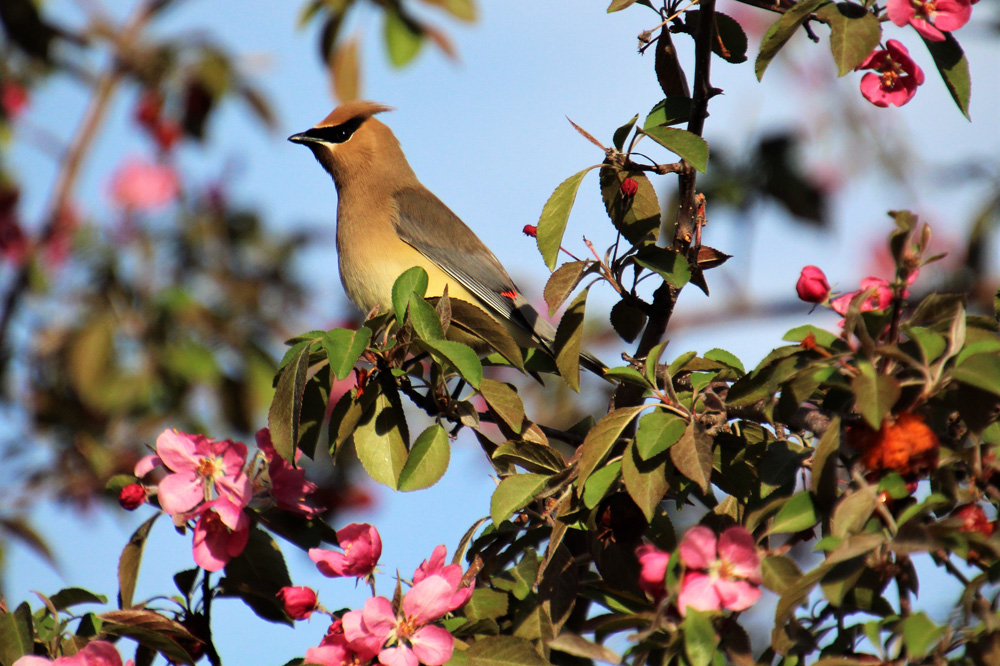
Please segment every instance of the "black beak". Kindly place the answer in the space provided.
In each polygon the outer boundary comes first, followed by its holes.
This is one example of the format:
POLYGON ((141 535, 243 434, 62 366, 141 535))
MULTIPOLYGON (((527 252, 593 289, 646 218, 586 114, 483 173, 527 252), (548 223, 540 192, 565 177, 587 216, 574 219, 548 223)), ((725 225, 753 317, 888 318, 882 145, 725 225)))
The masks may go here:
POLYGON ((298 143, 303 144, 315 141, 315 139, 309 136, 308 136, 306 132, 301 132, 288 137, 287 141, 294 143, 298 143))

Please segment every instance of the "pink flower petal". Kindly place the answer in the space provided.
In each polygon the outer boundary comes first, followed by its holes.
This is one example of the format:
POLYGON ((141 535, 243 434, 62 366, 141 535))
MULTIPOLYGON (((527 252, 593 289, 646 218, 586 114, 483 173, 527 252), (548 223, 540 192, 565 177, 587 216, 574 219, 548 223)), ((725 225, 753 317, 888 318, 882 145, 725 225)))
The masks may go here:
POLYGON ((441 627, 434 625, 420 627, 410 638, 411 649, 419 661, 427 666, 440 666, 444 664, 451 658, 454 647, 454 639, 450 632, 441 627))
POLYGON ((367 600, 362 611, 362 619, 365 630, 378 638, 383 642, 396 626, 396 617, 391 603, 385 597, 374 597, 367 600))
POLYGON ((686 615, 687 608, 703 611, 709 610, 714 611, 721 609, 721 601, 714 582, 708 575, 698 572, 687 572, 683 578, 680 593, 678 599, 678 607, 682 616, 686 615))
POLYGON ((309 664, 318 664, 321 666, 342 666, 346 663, 350 663, 349 659, 352 657, 352 653, 346 646, 336 645, 324 645, 326 646, 313 647, 306 650, 304 663, 309 664))
POLYGON ((916 11, 910 0, 888 0, 886 7, 887 14, 892 22, 896 25, 901 27, 907 25, 915 15, 916 11))
POLYGON ((204 494, 204 487, 199 477, 191 472, 169 474, 160 481, 157 494, 159 502, 164 511, 171 515, 181 514, 191 510, 205 499, 204 494))
POLYGON ((718 544, 718 551, 720 558, 728 564, 728 569, 731 574, 758 584, 761 582, 761 564, 753 537, 744 527, 734 526, 725 530, 720 536, 718 544))
POLYGON ((442 545, 437 545, 429 558, 423 561, 414 573, 413 582, 418 583, 428 576, 439 572, 444 567, 444 563, 447 551, 446 546, 442 545))
POLYGON ((404 645, 385 649, 379 653, 379 662, 386 666, 419 666, 419 661, 410 649, 404 645))
POLYGON ((969 20, 971 16, 971 3, 967 0, 936 0, 935 4, 937 12, 934 21, 934 25, 941 30, 950 32, 958 29, 964 26, 969 20))
POLYGON ((160 458, 155 454, 150 454, 140 459, 136 464, 133 472, 136 477, 141 478, 145 476, 157 467, 163 464, 160 458))
POLYGON ((716 591, 723 607, 729 610, 739 611, 745 610, 758 601, 762 594, 760 588, 744 580, 728 580, 722 579, 715 582, 716 591))
POLYGON ((202 454, 201 450, 207 442, 202 436, 192 435, 169 429, 161 433, 157 438, 155 447, 158 455, 168 469, 174 472, 196 469, 202 454))
POLYGON ((716 548, 717 542, 715 534, 709 527, 699 525, 689 529, 683 538, 679 548, 680 557, 683 564, 687 567, 693 569, 707 569, 712 562, 716 560, 716 548))
POLYGON ((447 580, 438 575, 432 575, 412 587, 403 598, 402 607, 404 616, 419 625, 428 623, 438 619, 449 611, 450 602, 455 589, 447 580))
POLYGON ((158 208, 166 204, 178 196, 180 188, 178 176, 171 167, 139 159, 130 159, 120 166, 113 176, 111 183, 111 195, 115 203, 124 207, 142 210, 158 208))
POLYGON ((12 666, 52 666, 53 661, 47 658, 36 656, 22 656, 14 662, 12 666))
POLYGON ((330 550, 315 548, 311 548, 308 552, 309 557, 316 565, 321 574, 327 577, 338 577, 345 576, 344 569, 346 563, 346 559, 344 555, 330 550))
POLYGON ((641 569, 638 583, 641 589, 656 600, 663 598, 666 594, 664 582, 666 571, 670 558, 670 554, 664 552, 650 544, 645 544, 637 548, 636 553, 641 569))
POLYGON ((367 630, 364 624, 362 611, 350 611, 344 614, 342 621, 348 645, 356 654, 363 655, 363 659, 370 659, 379 653, 384 643, 384 638, 380 638, 367 630))

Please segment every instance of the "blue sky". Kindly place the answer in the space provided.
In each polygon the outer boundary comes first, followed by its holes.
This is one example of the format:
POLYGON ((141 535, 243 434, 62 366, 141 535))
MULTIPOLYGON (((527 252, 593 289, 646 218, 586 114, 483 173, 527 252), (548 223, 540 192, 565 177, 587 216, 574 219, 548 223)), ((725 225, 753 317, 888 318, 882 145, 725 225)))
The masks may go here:
MULTIPOLYGON (((417 174, 491 246, 525 290, 540 295, 547 273, 532 241, 519 233, 524 224, 535 223, 548 196, 562 180, 603 157, 570 127, 567 116, 603 141, 636 113, 645 114, 662 96, 652 74, 651 58, 636 55, 636 34, 657 24, 654 14, 640 7, 606 16, 604 1, 482 2, 480 21, 470 26, 444 21, 462 61, 454 64, 429 47, 403 72, 389 69, 382 49, 379 18, 372 10, 353 26, 363 36, 365 96, 398 108, 382 119, 395 130, 417 174)), ((737 256, 709 277, 714 296, 710 301, 693 288, 684 291, 677 317, 791 297, 798 272, 804 264, 819 264, 842 290, 851 290, 865 273, 873 243, 882 243, 892 224, 884 211, 913 207, 942 235, 961 239, 971 212, 985 196, 984 186, 948 180, 949 168, 960 160, 997 159, 1000 141, 995 121, 1000 94, 998 43, 984 26, 971 25, 958 34, 973 67, 972 124, 956 110, 915 34, 886 24, 886 35, 907 42, 929 80, 903 109, 878 110, 860 98, 857 73, 836 80, 825 40, 817 46, 798 34, 758 84, 750 65, 732 66, 715 59, 712 81, 726 92, 713 100, 705 134, 710 144, 738 153, 748 150, 755 137, 770 130, 795 128, 812 140, 806 162, 819 171, 838 173, 845 183, 836 193, 833 230, 824 233, 793 224, 773 207, 755 208, 752 220, 710 214, 705 242, 737 256), (910 147, 889 152, 914 177, 910 188, 893 185, 846 133, 890 139, 899 131, 910 147)), ((191 176, 233 173, 227 184, 235 200, 259 208, 276 230, 303 225, 329 230, 328 241, 306 251, 298 268, 319 290, 310 329, 332 325, 347 307, 334 266, 335 190, 308 152, 284 139, 324 118, 334 104, 326 75, 317 58, 316 29, 295 30, 298 1, 182 2, 157 28, 164 35, 205 26, 238 54, 247 73, 258 77, 276 108, 280 129, 272 134, 261 133, 238 103, 226 105, 210 127, 210 150, 181 149, 182 167, 191 176)), ((384 493, 373 513, 344 517, 376 523, 385 542, 380 590, 389 594, 396 568, 407 577, 438 542, 453 547, 472 521, 488 514, 493 482, 471 436, 456 441, 451 466, 443 481, 431 490, 408 494, 384 493)), ((6 585, 12 602, 75 584, 115 597, 115 555, 147 512, 81 515, 44 502, 34 512, 35 522, 60 553, 61 568, 54 573, 17 546, 11 550, 6 585)), ((229 621, 215 630, 223 660, 231 664, 279 664, 317 643, 326 626, 320 619, 294 631, 257 620, 237 602, 221 602, 215 614, 229 621)), ((673 333, 668 356, 721 346, 739 355, 749 368, 776 345, 785 330, 807 320, 804 305, 800 317, 688 329, 673 333)), ((85 210, 110 215, 106 180, 124 156, 149 151, 129 125, 134 92, 120 94, 105 134, 88 162, 78 191, 85 210)), ((136 597, 171 592, 170 575, 190 565, 190 543, 161 520, 149 545, 136 597)), ((34 97, 29 121, 68 138, 87 100, 81 91, 63 81, 34 97)), ((567 236, 567 245, 582 248, 581 234, 603 247, 614 241, 592 174, 583 183, 567 236)), ((23 142, 16 142, 12 158, 26 185, 26 218, 37 218, 55 172, 49 158, 23 142)), ((322 601, 330 608, 360 605, 367 594, 347 581, 321 579, 304 555, 285 547, 294 582, 319 587, 322 601)), ((75 2, 50 2, 52 13, 70 22, 80 16, 75 2)), ((592 318, 613 301, 607 290, 594 289, 588 311, 592 318)), ((832 327, 837 319, 817 311, 807 321, 832 327)), ((674 182, 664 177, 656 185, 662 195, 674 182)), ((973 15, 997 11, 982 1, 973 15)), ((734 1, 720 0, 720 11, 733 11, 734 1)), ((117 13, 132 3, 114 2, 110 8, 117 13)), ((680 36, 678 46, 684 54, 690 44, 680 36)))

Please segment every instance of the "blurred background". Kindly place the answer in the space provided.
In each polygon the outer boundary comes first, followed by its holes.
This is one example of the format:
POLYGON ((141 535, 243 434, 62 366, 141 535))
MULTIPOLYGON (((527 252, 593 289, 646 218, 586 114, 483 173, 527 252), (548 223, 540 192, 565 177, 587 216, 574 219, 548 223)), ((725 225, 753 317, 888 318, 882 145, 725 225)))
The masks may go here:
MULTIPOLYGON (((72 584, 115 598, 117 554, 151 509, 127 513, 101 491, 111 475, 129 472, 159 431, 169 427, 248 442, 265 423, 273 376, 285 339, 307 330, 356 325, 360 316, 343 295, 335 267, 335 187, 308 152, 284 140, 321 120, 342 97, 355 94, 396 107, 382 119, 393 128, 419 177, 490 245, 524 290, 539 299, 548 274, 532 239, 522 234, 561 181, 604 156, 572 128, 567 117, 609 146, 613 130, 662 100, 649 55, 638 54, 638 35, 661 21, 641 5, 607 15, 605 2, 339 2, 52 0, 3 0, 0 147, 0 411, 0 588, 11 606, 72 584)), ((971 64, 971 122, 956 108, 915 32, 884 23, 885 37, 903 40, 928 78, 905 108, 876 109, 859 95, 860 72, 837 79, 822 25, 818 45, 799 32, 758 83, 751 67, 761 36, 776 15, 730 0, 720 0, 718 10, 737 18, 749 36, 749 63, 713 62, 712 84, 725 92, 711 101, 705 134, 712 151, 707 175, 698 180, 709 201, 704 243, 735 256, 708 276, 711 297, 686 288, 670 328, 668 356, 723 347, 752 367, 794 326, 806 322, 835 329, 837 317, 796 300, 794 284, 803 265, 818 264, 839 291, 853 291, 864 276, 893 277, 885 239, 893 224, 886 211, 910 208, 933 227, 936 248, 949 256, 921 275, 913 290, 967 291, 974 311, 990 309, 1000 270, 1000 133, 996 124, 1000 95, 1000 2, 981 0, 958 37, 971 64)), ((407 575, 441 542, 452 550, 472 522, 487 514, 494 482, 474 438, 463 432, 454 444, 450 470, 437 486, 414 494, 393 493, 372 483, 356 465, 320 461, 310 469, 338 527, 358 519, 377 525, 385 545, 379 591, 389 594, 396 569, 407 575)), ((228 663, 279 664, 317 644, 327 627, 320 617, 294 630, 260 621, 236 599, 216 604, 215 644, 228 663)), ((190 566, 190 542, 159 521, 147 546, 136 598, 170 594, 172 573, 190 566)), ((592 173, 583 181, 564 244, 574 254, 586 253, 585 236, 601 251, 615 241, 592 173)), ((322 580, 303 553, 284 547, 294 583, 316 587, 328 609, 360 605, 368 593, 346 580, 322 580)), ((590 346, 612 366, 629 347, 605 330, 612 296, 597 289, 589 297, 590 346)), ((572 424, 576 416, 555 389, 544 389, 553 420, 572 424)), ((653 180, 667 215, 673 198, 674 178, 653 180)), ((687 73, 694 71, 688 36, 674 36, 687 73)), ((604 388, 591 380, 582 387, 599 407, 604 388)), ((643 144, 658 161, 671 161, 659 148, 643 144)))

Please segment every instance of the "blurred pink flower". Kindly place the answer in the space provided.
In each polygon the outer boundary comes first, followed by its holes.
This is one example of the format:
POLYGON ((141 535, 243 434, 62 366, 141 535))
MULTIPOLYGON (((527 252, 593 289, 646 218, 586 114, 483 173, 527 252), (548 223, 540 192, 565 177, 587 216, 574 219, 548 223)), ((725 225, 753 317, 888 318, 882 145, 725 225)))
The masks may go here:
POLYGON ((19 83, 9 80, 5 80, 0 86, 0 107, 5 115, 11 119, 16 119, 22 114, 29 104, 29 100, 27 89, 19 83))
POLYGON ((297 587, 287 586, 281 588, 276 596, 282 601, 285 612, 294 620, 298 620, 309 619, 312 613, 317 607, 317 595, 315 591, 308 587, 297 587))
POLYGON ((352 523, 337 531, 338 542, 344 553, 318 548, 309 549, 309 556, 323 575, 329 577, 353 576, 361 578, 372 575, 382 553, 382 543, 377 529, 366 523, 352 523))
POLYGON ((214 441, 203 435, 191 435, 168 429, 159 435, 156 442, 157 455, 164 466, 171 471, 158 485, 158 496, 161 506, 166 513, 174 515, 190 511, 203 500, 210 499, 209 494, 211 489, 242 508, 249 502, 251 491, 250 482, 243 469, 247 453, 247 445, 229 440, 214 441))
POLYGON ((830 303, 831 308, 840 315, 845 316, 853 299, 861 293, 873 290, 869 296, 861 304, 860 308, 862 312, 874 310, 884 310, 892 301, 892 290, 886 280, 872 276, 862 279, 860 290, 843 294, 830 303))
POLYGON ((343 625, 349 645, 361 654, 377 652, 380 663, 392 666, 415 666, 419 663, 429 666, 440 666, 451 658, 455 640, 447 630, 431 623, 441 618, 448 612, 455 589, 451 582, 436 574, 427 577, 414 585, 403 597, 400 617, 396 615, 389 600, 382 597, 373 597, 367 601, 362 611, 350 611, 343 616, 343 625), (392 647, 386 647, 387 640, 392 647))
POLYGON ((734 526, 726 529, 718 538, 710 528, 703 526, 695 526, 686 533, 679 547, 680 558, 686 570, 681 586, 678 602, 679 611, 684 615, 689 607, 700 611, 725 609, 739 611, 749 608, 761 597, 761 564, 752 535, 744 527, 734 526))
POLYGON ((133 158, 125 162, 113 175, 111 183, 111 195, 115 203, 129 209, 146 210, 157 208, 166 204, 178 196, 179 190, 179 180, 175 171, 168 166, 133 158))
POLYGON ((830 293, 830 286, 825 275, 822 270, 815 266, 811 265, 807 265, 802 270, 799 278, 796 284, 796 290, 799 298, 804 301, 810 303, 822 303, 827 299, 830 293))
POLYGON ((241 506, 221 497, 201 505, 195 514, 199 517, 194 529, 193 540, 193 557, 196 564, 207 571, 219 571, 233 558, 242 553, 248 543, 250 523, 241 506))
POLYGON ((433 551, 431 557, 423 561, 414 573, 413 580, 414 584, 418 583, 432 575, 439 575, 452 584, 455 590, 449 603, 449 611, 453 611, 459 608, 469 601, 473 593, 473 586, 460 587, 463 575, 461 566, 457 564, 444 565, 447 551, 445 545, 439 545, 433 551))
MULTIPOLYGON (((74 655, 60 657, 53 660, 47 658, 35 656, 24 656, 13 662, 12 666, 123 666, 122 659, 114 645, 106 641, 96 640, 88 643, 74 655)), ((133 666, 133 660, 127 660, 124 666, 133 666)))
MULTIPOLYGON (((268 464, 268 474, 270 481, 270 493, 279 508, 313 518, 325 511, 324 507, 310 505, 307 500, 308 496, 316 492, 317 486, 305 479, 305 471, 292 465, 275 451, 268 428, 263 428, 256 433, 256 443, 268 464)), ((296 450, 296 462, 301 456, 301 451, 296 450)))
POLYGON ((923 71, 909 56, 906 47, 896 40, 889 39, 886 45, 886 49, 874 51, 855 70, 872 69, 876 71, 867 73, 862 77, 860 88, 863 96, 874 105, 884 108, 890 105, 902 106, 912 99, 918 86, 923 84, 925 79, 923 71))
POLYGON ((671 555, 650 544, 644 544, 635 549, 641 569, 638 583, 640 588, 657 602, 666 596, 665 579, 666 571, 671 555))
POLYGON ((971 15, 971 2, 967 0, 888 0, 886 7, 887 13, 891 21, 898 26, 912 25, 921 36, 931 41, 942 41, 946 38, 942 31, 949 32, 959 29, 967 23, 971 15))

